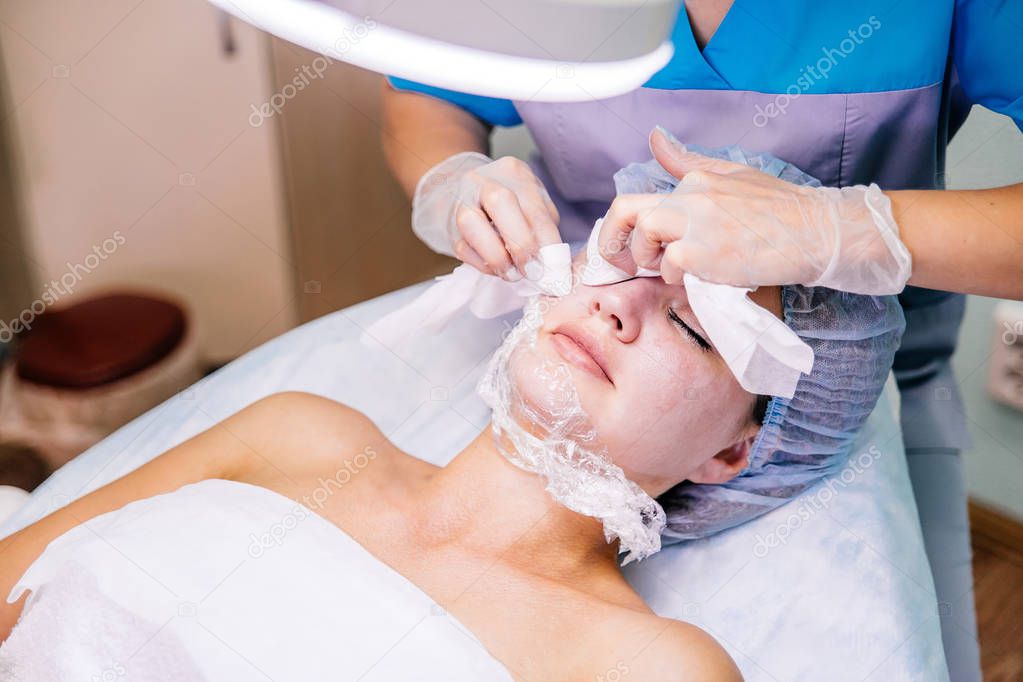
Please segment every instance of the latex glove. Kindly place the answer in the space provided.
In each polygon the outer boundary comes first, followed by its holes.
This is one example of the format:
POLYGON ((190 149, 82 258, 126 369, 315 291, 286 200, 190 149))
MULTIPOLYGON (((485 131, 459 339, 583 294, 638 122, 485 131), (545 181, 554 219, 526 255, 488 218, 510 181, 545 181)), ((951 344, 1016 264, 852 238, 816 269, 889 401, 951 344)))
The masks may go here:
POLYGON ((911 256, 901 241, 889 200, 876 184, 838 189, 797 186, 741 164, 713 159, 688 151, 661 128, 651 134, 651 149, 659 163, 682 182, 668 195, 622 195, 616 198, 605 218, 599 247, 604 258, 630 274, 638 268, 659 269, 666 283, 679 283, 687 271, 706 281, 744 287, 787 284, 819 286, 860 294, 896 294, 903 289, 911 273, 911 256))
POLYGON ((476 152, 464 152, 451 157, 432 168, 420 180, 414 193, 412 209, 412 229, 434 251, 456 257, 486 274, 495 275, 509 281, 517 281, 524 275, 535 281, 542 276, 542 267, 537 258, 540 248, 562 242, 558 230, 559 214, 545 188, 526 163, 514 157, 506 157, 496 160, 476 152))

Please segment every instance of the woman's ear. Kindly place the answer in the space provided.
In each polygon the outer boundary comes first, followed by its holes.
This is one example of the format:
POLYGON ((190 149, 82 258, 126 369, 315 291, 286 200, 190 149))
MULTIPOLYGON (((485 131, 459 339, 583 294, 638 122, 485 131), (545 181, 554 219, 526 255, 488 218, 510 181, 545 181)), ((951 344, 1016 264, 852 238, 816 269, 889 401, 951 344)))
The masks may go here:
POLYGON ((722 450, 705 462, 688 476, 688 480, 695 483, 716 484, 724 483, 732 479, 745 469, 749 462, 749 458, 753 443, 759 430, 759 426, 756 426, 741 439, 732 445, 722 450))

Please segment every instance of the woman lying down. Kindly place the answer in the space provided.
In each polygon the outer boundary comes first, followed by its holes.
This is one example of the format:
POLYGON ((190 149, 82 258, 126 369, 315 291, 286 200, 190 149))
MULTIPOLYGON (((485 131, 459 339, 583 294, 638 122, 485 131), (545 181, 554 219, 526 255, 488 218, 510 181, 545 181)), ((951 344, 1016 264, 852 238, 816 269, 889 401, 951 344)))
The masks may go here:
POLYGON ((11 597, 0 609, 0 676, 5 679, 196 680, 611 680, 735 680, 741 674, 721 645, 699 627, 655 615, 622 577, 619 554, 635 560, 658 550, 662 539, 697 537, 737 524, 789 499, 839 464, 882 389, 903 324, 895 300, 798 287, 759 289, 754 295, 814 348, 817 363, 789 401, 751 395, 740 387, 694 318, 683 288, 649 277, 603 287, 581 286, 562 299, 535 298, 489 365, 479 390, 493 410, 493 423, 442 469, 400 451, 361 413, 333 401, 303 393, 281 393, 259 401, 140 468, 18 532, 0 546, 0 592, 11 597))

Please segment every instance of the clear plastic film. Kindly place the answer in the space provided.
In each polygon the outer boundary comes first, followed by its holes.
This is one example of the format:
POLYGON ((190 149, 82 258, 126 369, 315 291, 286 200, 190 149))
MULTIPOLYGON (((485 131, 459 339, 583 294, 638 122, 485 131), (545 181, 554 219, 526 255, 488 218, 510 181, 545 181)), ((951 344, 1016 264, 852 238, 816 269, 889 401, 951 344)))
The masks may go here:
POLYGON ((576 512, 599 519, 603 524, 606 541, 619 540, 624 565, 659 551, 666 518, 662 507, 635 483, 627 479, 623 471, 610 460, 581 404, 568 365, 545 357, 536 346, 543 319, 541 297, 529 299, 522 318, 492 358, 479 386, 479 394, 492 411, 492 427, 500 452, 519 468, 540 475, 545 481, 547 492, 559 503, 576 512), (526 385, 536 388, 536 392, 522 389, 526 385))

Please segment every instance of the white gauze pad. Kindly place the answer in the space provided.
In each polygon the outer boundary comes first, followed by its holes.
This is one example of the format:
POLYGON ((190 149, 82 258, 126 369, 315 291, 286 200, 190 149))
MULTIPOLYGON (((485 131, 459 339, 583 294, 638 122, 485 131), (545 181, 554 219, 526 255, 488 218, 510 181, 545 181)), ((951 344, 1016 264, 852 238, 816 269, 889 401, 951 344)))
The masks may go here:
POLYGON ((375 340, 387 347, 393 347, 407 341, 412 330, 436 334, 457 314, 466 307, 479 319, 491 319, 522 308, 527 299, 538 294, 559 297, 568 294, 572 288, 571 250, 567 243, 543 246, 537 255, 543 270, 535 280, 523 279, 517 282, 510 282, 485 274, 466 264, 458 266, 449 275, 438 277, 435 283, 409 304, 381 318, 368 328, 363 335, 363 341, 375 340))

